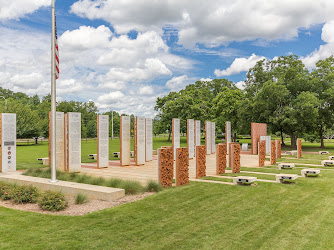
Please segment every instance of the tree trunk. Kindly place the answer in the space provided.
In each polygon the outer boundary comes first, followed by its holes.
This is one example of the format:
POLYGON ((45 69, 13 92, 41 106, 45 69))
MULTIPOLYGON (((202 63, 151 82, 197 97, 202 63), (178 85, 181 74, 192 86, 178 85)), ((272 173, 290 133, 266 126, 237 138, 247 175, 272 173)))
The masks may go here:
POLYGON ((168 140, 166 141, 170 142, 171 140, 171 131, 169 131, 169 132, 168 140))
POLYGON ((320 138, 320 144, 321 142, 320 148, 325 148, 324 144, 323 131, 323 127, 321 124, 319 132, 320 138))
POLYGON ((234 142, 238 141, 237 140, 237 135, 238 134, 234 133, 234 142))
POLYGON ((39 138, 35 137, 35 144, 38 144, 38 139, 39 138))
POLYGON ((282 146, 286 146, 284 142, 283 133, 282 129, 281 128, 280 134, 282 146))
POLYGON ((291 141, 291 147, 294 148, 296 147, 296 139, 297 139, 296 135, 293 134, 295 133, 291 133, 290 135, 291 141))

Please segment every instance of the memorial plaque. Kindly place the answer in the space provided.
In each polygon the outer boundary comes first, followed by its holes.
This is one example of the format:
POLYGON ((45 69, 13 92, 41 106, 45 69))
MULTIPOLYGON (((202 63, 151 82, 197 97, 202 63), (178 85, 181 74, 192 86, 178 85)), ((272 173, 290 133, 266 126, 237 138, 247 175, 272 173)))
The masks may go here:
POLYGON ((200 127, 201 122, 200 120, 196 120, 195 123, 195 146, 200 146, 201 144, 201 125, 200 127))
POLYGON ((173 152, 174 160, 176 160, 176 149, 179 148, 180 148, 180 119, 176 118, 173 118, 172 123, 172 138, 173 152))
POLYGON ((146 161, 152 161, 153 159, 153 126, 152 119, 150 118, 146 118, 145 124, 146 146, 146 161))
POLYGON ((81 167, 81 113, 75 112, 68 112, 67 115, 67 169, 71 172, 80 171, 81 167))
MULTIPOLYGON (((65 130, 65 117, 64 112, 56 112, 56 164, 56 169, 62 171, 66 171, 66 155, 65 130)), ((49 111, 49 142, 50 140, 49 147, 49 164, 51 167, 51 114, 49 111)))
POLYGON ((271 136, 260 136, 260 141, 265 140, 266 142, 266 154, 269 154, 270 156, 271 152, 271 136))
POLYGON ((211 139, 212 133, 211 126, 211 122, 207 121, 205 124, 205 140, 206 150, 206 154, 211 154, 211 150, 212 144, 211 139))
POLYGON ((216 136, 215 127, 215 122, 211 122, 211 132, 212 130, 211 139, 211 153, 216 153, 216 144, 215 140, 216 136))
POLYGON ((195 138, 194 129, 195 129, 194 120, 192 119, 187 119, 187 144, 189 155, 189 159, 193 159, 195 154, 195 141, 194 143, 195 138))
MULTIPOLYGON (((225 124, 225 140, 227 145, 229 145, 229 142, 230 144, 232 140, 231 139, 231 122, 229 121, 228 120, 225 124)), ((227 154, 229 154, 229 147, 227 147, 227 154)))
POLYGON ((120 123, 120 162, 121 166, 125 166, 130 165, 130 117, 128 116, 121 116, 120 123))
POLYGON ((0 126, 1 126, 0 130, 1 140, 1 172, 15 172, 16 170, 16 114, 12 113, 2 113, 1 116, 0 126))
POLYGON ((135 145, 134 149, 135 157, 135 161, 136 165, 141 165, 145 164, 145 157, 146 153, 145 146, 145 117, 136 117, 135 120, 134 134, 135 140, 134 145, 135 145))
POLYGON ((98 115, 97 118, 97 134, 98 138, 97 139, 98 143, 97 148, 97 164, 98 168, 102 168, 110 166, 109 165, 109 116, 107 115, 98 115))

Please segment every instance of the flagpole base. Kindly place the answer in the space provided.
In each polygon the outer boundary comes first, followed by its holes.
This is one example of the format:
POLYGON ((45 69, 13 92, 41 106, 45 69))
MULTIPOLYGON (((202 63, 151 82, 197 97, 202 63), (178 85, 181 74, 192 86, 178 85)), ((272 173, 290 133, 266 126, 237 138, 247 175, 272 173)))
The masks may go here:
POLYGON ((50 183, 55 183, 60 181, 56 179, 57 180, 49 180, 50 183))

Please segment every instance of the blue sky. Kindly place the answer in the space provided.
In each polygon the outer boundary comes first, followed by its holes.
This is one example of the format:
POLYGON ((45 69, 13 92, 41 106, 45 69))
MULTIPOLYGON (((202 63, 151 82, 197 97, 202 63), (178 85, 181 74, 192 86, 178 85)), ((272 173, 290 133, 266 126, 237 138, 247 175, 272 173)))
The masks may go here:
MULTIPOLYGON (((306 0, 284 0, 280 1, 240 0, 231 1, 211 0, 202 1, 180 0, 161 1, 145 0, 140 1, 130 0, 119 1, 111 0, 79 0, 63 1, 57 0, 56 5, 57 21, 60 55, 60 77, 57 83, 57 100, 66 100, 95 101, 101 112, 112 109, 121 112, 152 117, 155 113, 153 108, 157 97, 165 95, 170 91, 177 91, 198 80, 208 80, 218 78, 226 78, 236 83, 241 89, 248 69, 261 59, 270 60, 277 56, 295 54, 302 59, 306 67, 312 70, 319 59, 323 59, 333 54, 334 50, 334 3, 329 0, 310 1, 306 0)), ((51 13, 50 0, 15 0, 0 2, 0 85, 4 88, 42 96, 50 92, 50 39, 51 13)))

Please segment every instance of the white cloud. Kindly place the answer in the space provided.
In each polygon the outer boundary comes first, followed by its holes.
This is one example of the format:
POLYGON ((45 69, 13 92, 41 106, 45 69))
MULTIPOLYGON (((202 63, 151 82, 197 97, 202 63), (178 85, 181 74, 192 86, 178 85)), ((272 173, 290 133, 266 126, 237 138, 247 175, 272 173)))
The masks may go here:
POLYGON ((334 21, 330 21, 323 25, 321 37, 322 39, 326 44, 322 45, 320 45, 319 49, 317 49, 310 54, 305 57, 302 57, 301 59, 307 68, 314 68, 317 61, 325 59, 330 56, 334 54, 334 21))
POLYGON ((241 72, 247 71, 251 68, 255 66, 256 62, 260 60, 264 59, 266 58, 262 56, 258 56, 254 54, 247 58, 236 58, 233 62, 227 69, 223 70, 216 69, 214 72, 214 73, 217 77, 235 75, 233 74, 238 74, 241 72))
POLYGON ((246 86, 244 81, 240 81, 236 83, 235 82, 236 87, 242 90, 244 90, 246 86))
POLYGON ((144 86, 143 86, 139 88, 139 94, 144 95, 152 95, 154 92, 154 90, 152 86, 148 85, 144 86))
POLYGON ((122 92, 118 91, 114 91, 116 92, 110 92, 110 93, 99 96, 97 100, 97 103, 104 104, 114 103, 118 101, 121 101, 125 96, 122 92))
POLYGON ((213 80, 214 79, 208 78, 201 78, 200 81, 205 82, 209 82, 213 80))
POLYGON ((198 43, 204 44, 208 47, 220 45, 232 41, 238 41, 262 39, 266 40, 285 39, 289 39, 297 36, 300 28, 308 28, 314 24, 320 24, 328 21, 334 18, 334 1, 330 0, 320 0, 316 1, 312 0, 284 0, 280 1, 272 0, 263 1, 253 0, 208 0, 202 4, 189 0, 183 0, 157 1, 149 0, 143 1, 131 0, 123 1, 101 0, 80 0, 73 4, 71 8, 71 12, 83 17, 91 19, 102 19, 110 23, 114 27, 116 32, 124 34, 132 30, 136 30, 142 32, 153 30, 157 32, 162 32, 162 28, 172 26, 178 29, 179 43, 186 47, 192 47, 198 43))
POLYGON ((166 82, 166 87, 172 91, 178 91, 183 88, 192 83, 194 83, 193 79, 188 78, 188 76, 186 75, 181 75, 183 76, 174 77, 166 82))
POLYGON ((27 14, 33 13, 35 11, 42 7, 48 6, 52 3, 51 2, 50 0, 10 0, 12 1, 4 0, 0 0, 0 20, 17 19, 21 18, 27 14))

